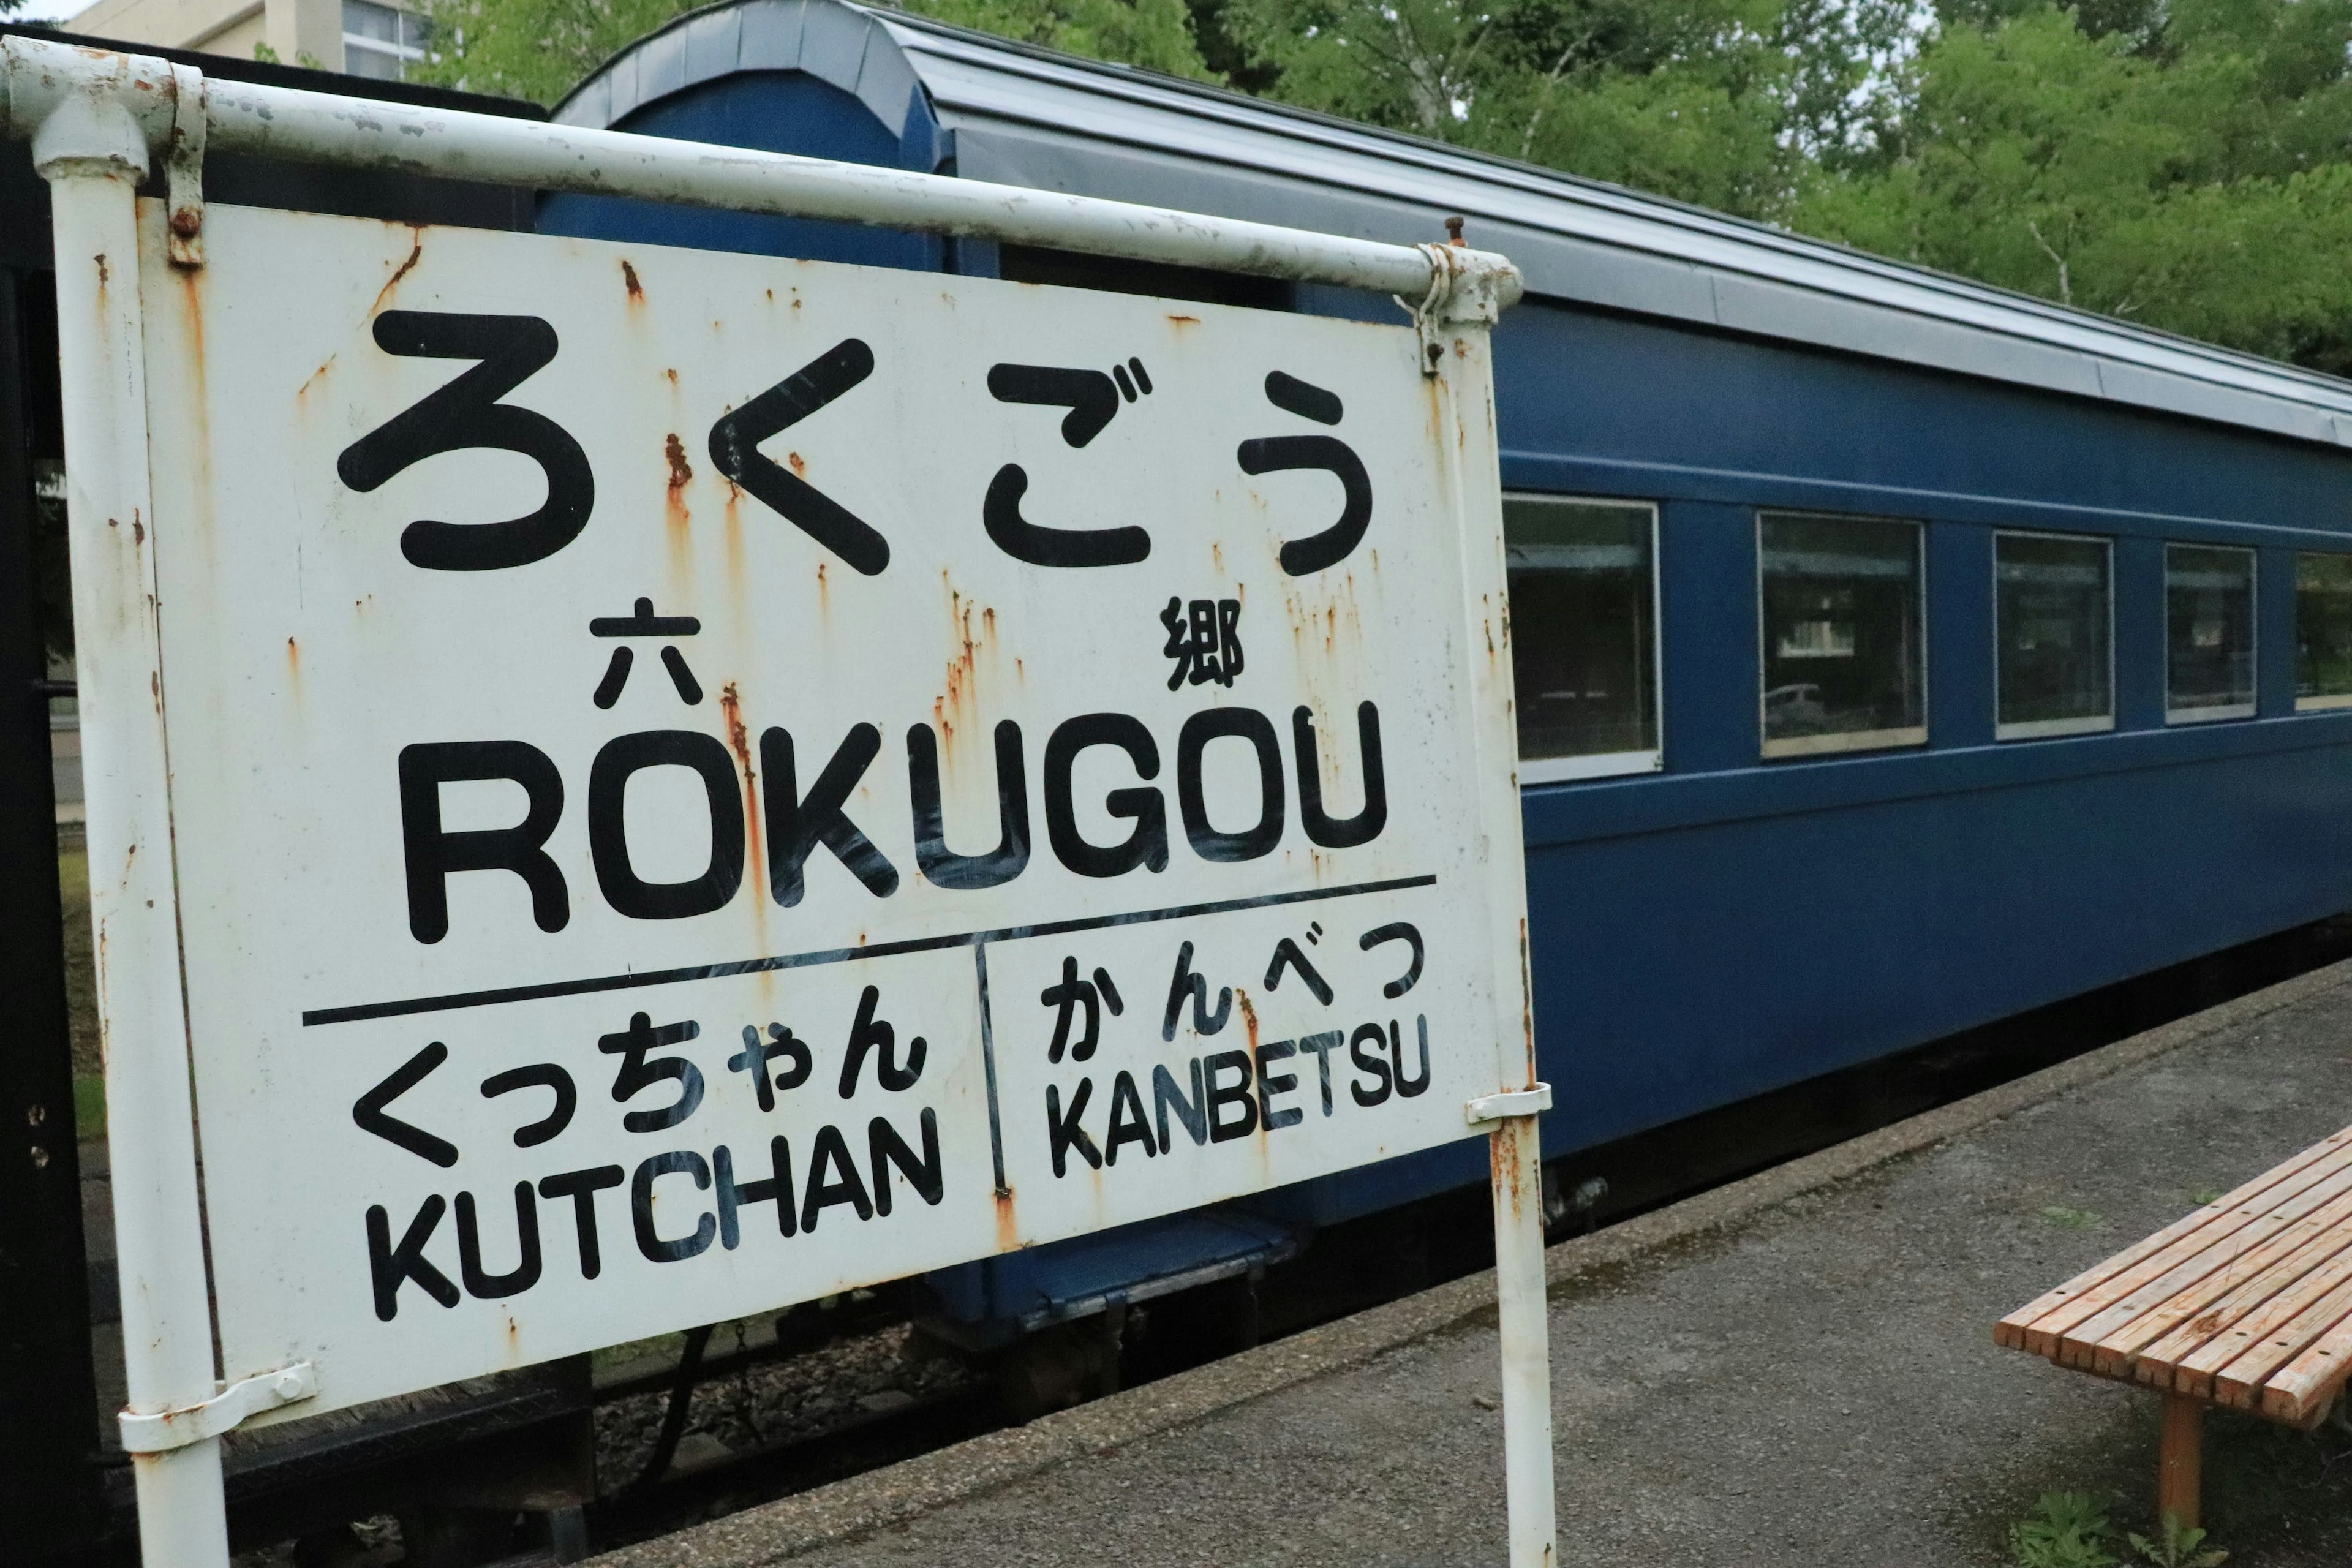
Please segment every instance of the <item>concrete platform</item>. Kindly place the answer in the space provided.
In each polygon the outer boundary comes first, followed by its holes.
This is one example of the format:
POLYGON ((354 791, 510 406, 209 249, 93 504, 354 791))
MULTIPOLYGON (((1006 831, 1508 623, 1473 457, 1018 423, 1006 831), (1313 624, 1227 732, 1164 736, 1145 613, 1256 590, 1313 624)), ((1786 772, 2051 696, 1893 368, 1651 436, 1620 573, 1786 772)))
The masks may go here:
MULTIPOLYGON (((2046 1490, 2086 1490, 2109 1500, 2118 1526, 2148 1529, 2155 1452, 2155 1396, 1993 1347, 1991 1325, 2006 1310, 2352 1121, 2352 963, 2311 974, 1550 1252, 1561 1564, 2006 1564, 2006 1529, 2046 1490)), ((1480 1276, 1093 1405, 599 1559, 612 1568, 700 1568, 707 1564, 1172 1563, 1498 1564, 1504 1558, 1491 1279, 1480 1276)), ((2220 1414, 2208 1426, 2207 1521, 2235 1568, 2341 1564, 2352 1551, 2352 1434, 2302 1435, 2220 1414)))

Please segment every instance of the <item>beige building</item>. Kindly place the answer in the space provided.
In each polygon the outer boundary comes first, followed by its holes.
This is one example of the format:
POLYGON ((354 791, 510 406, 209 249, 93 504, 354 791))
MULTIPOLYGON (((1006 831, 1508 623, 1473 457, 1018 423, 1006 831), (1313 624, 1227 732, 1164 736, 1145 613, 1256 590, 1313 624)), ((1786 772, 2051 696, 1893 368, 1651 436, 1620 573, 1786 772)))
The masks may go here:
POLYGON ((400 79, 411 62, 423 58, 423 22, 415 13, 375 0, 99 0, 61 25, 68 30, 90 36, 249 58, 261 58, 381 79, 400 79))

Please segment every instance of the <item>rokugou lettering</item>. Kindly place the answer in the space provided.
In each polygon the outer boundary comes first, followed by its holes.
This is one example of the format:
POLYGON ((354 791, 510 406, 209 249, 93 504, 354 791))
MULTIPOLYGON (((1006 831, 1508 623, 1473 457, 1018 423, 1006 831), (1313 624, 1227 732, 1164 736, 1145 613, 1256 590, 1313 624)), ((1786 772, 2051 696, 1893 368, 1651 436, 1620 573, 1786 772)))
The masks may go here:
MULTIPOLYGON (((1367 700, 1356 708, 1353 758, 1341 726, 1318 724, 1304 706, 1290 715, 1288 769, 1277 724, 1254 709, 1228 706, 1192 714, 1173 737, 1174 778, 1164 784, 1161 741, 1139 719, 1114 711, 1077 715, 1046 735, 1035 770, 1051 854, 1069 871, 1097 879, 1164 871, 1178 837, 1198 860, 1236 863, 1272 854, 1293 824, 1319 849, 1352 848, 1379 837, 1389 816, 1378 707, 1367 700), (1217 743, 1255 761, 1257 787, 1254 819, 1213 822, 1203 785, 1203 759, 1217 743), (1126 777, 1094 804, 1125 827, 1122 836, 1098 841, 1085 829, 1075 782, 1080 757, 1093 751, 1126 777), (1338 752, 1337 776, 1356 779, 1357 809, 1340 816, 1324 795, 1325 748, 1338 752)), ((995 726, 996 847, 975 854, 949 849, 942 818, 936 737, 926 725, 911 726, 905 740, 911 820, 887 825, 856 805, 862 782, 885 751, 880 726, 858 722, 839 737, 801 735, 772 726, 761 734, 758 784, 766 861, 765 895, 787 909, 802 901, 810 860, 828 855, 875 899, 895 895, 901 880, 896 861, 913 860, 926 881, 950 891, 992 889, 1021 876, 1032 861, 1030 766, 1022 728, 1009 720, 995 726), (825 758, 803 794, 801 763, 825 758)), ((746 806, 730 757, 716 736, 666 729, 620 735, 604 743, 589 772, 585 826, 599 897, 619 915, 646 921, 690 918, 727 908, 748 880, 746 806), (647 882, 637 873, 621 800, 630 778, 663 768, 693 774, 709 821, 707 866, 683 882, 647 882)), ((553 760, 528 742, 506 740, 411 744, 399 752, 397 776, 409 929, 418 942, 437 943, 449 932, 449 879, 470 873, 504 873, 524 883, 534 924, 552 934, 570 923, 572 890, 548 845, 563 827, 570 793, 553 760), (524 792, 523 816, 511 826, 456 831, 443 826, 441 786, 480 780, 512 781, 524 792)))

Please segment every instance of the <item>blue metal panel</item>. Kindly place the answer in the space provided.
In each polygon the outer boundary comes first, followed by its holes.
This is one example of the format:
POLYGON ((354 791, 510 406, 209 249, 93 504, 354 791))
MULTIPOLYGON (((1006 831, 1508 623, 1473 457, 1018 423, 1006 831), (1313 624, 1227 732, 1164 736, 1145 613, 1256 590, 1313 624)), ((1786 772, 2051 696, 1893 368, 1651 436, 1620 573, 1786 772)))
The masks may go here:
MULTIPOLYGON (((904 132, 893 132, 848 92, 798 71, 746 71, 680 91, 626 118, 617 128, 653 135, 889 166, 930 167, 939 137, 936 124, 917 89, 904 132)), ((621 198, 552 193, 541 200, 539 231, 576 237, 933 270, 941 266, 942 242, 934 237, 841 224, 679 206, 621 198)), ((647 60, 640 68, 653 68, 666 58, 647 60)))
POLYGON ((2126 535, 2116 539, 2115 566, 2117 718, 2119 731, 2161 730, 2165 725, 2166 673, 2164 548, 2160 539, 2126 535))
POLYGON ((1686 771, 1753 766, 1758 757, 1759 718, 1759 645, 1755 519, 1752 508, 1671 500, 1662 509, 1661 530, 1663 667, 1661 683, 1664 750, 1669 767, 1686 771))
POLYGON ((2260 715, 2266 718, 2291 714, 2294 711, 2296 642, 2294 611, 2295 551, 2273 544, 2263 549, 2259 559, 2256 601, 2258 633, 2257 682, 2260 715))
POLYGON ((1920 516, 1937 512, 2009 525, 2083 529, 2082 508, 2137 517, 2144 530, 2193 519, 2206 525, 2179 536, 2234 539, 2234 525, 2265 524, 2341 532, 2352 531, 2352 457, 2318 447, 1850 356, 1528 302, 1508 312, 1494 339, 1507 482, 1512 458, 1593 459, 1579 483, 1627 492, 1920 516))
POLYGON ((1928 528, 1927 552, 1928 717, 1931 748, 1942 751, 1992 744, 1997 719, 1992 528, 1972 523, 1941 523, 1928 528))
POLYGON ((941 1317, 950 1323, 995 1326, 980 1333, 982 1342, 1007 1336, 1014 1326, 1033 1329, 1052 1321, 1099 1312, 1108 1305, 1150 1297, 1281 1261, 1297 1251, 1300 1237, 1287 1225, 1228 1207, 1198 1210, 1097 1232, 1068 1243, 1024 1249, 935 1272, 925 1277, 941 1317))
MULTIPOLYGON (((1545 1133, 1548 1152, 1588 1145, 1846 1066, 2352 905, 2352 816, 2341 805, 2352 772, 2352 733, 2336 728, 2334 744, 1874 803, 1853 808, 1729 820, 1672 833, 1595 838, 1535 849, 1528 861, 1540 1055, 1560 1103, 1545 1133)), ((2095 740, 2050 742, 2052 750, 2099 746, 2095 740)))

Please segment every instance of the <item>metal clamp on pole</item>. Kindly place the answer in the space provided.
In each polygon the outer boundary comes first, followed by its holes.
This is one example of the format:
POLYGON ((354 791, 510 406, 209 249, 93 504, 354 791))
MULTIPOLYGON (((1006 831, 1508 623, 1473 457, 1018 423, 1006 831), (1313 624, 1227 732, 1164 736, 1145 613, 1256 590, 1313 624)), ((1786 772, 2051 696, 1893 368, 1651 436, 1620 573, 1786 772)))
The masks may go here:
MULTIPOLYGON (((1426 295, 1417 303, 1400 295, 1396 302, 1411 313, 1422 345, 1422 371, 1424 375, 1436 376, 1458 326, 1491 327, 1499 321, 1501 311, 1522 297, 1525 280, 1516 266, 1495 253, 1471 249, 1458 243, 1424 243, 1414 247, 1427 258, 1431 279, 1426 295)), ((1448 219, 1449 226, 1459 229, 1459 220, 1448 219)))
POLYGON ((1474 1127, 1485 1126, 1487 1131, 1495 1130, 1491 1125, 1510 1118, 1538 1115, 1550 1110, 1553 1102, 1551 1086, 1539 1082, 1528 1089, 1507 1091, 1471 1099, 1465 1104, 1465 1121, 1474 1127))
POLYGON ((121 1413, 118 1418, 124 1449, 132 1454, 161 1453, 226 1433, 255 1415, 316 1396, 320 1384, 314 1364, 307 1360, 283 1369, 229 1384, 212 1398, 194 1405, 152 1414, 121 1413))
POLYGON ((201 72, 191 67, 174 64, 172 68, 174 89, 173 123, 166 151, 168 215, 167 221, 167 258, 173 266, 192 270, 204 265, 202 237, 203 210, 202 174, 207 128, 205 81, 201 72))

